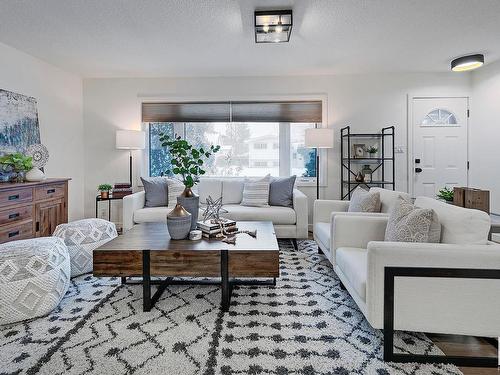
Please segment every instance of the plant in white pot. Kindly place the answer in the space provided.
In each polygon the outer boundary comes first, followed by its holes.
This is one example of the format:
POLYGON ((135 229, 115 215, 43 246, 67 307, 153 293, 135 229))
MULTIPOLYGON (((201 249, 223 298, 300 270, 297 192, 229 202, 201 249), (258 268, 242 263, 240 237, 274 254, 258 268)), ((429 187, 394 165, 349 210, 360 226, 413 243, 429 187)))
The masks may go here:
POLYGON ((170 161, 172 168, 164 172, 168 175, 174 174, 180 176, 185 188, 182 194, 177 198, 177 202, 183 206, 191 215, 191 230, 196 229, 199 207, 199 196, 195 195, 191 188, 199 181, 199 176, 203 175, 207 172, 203 168, 204 162, 221 149, 219 145, 212 145, 205 147, 204 146, 196 147, 179 136, 172 137, 164 133, 160 133, 160 140, 162 147, 166 147, 170 155, 170 161))

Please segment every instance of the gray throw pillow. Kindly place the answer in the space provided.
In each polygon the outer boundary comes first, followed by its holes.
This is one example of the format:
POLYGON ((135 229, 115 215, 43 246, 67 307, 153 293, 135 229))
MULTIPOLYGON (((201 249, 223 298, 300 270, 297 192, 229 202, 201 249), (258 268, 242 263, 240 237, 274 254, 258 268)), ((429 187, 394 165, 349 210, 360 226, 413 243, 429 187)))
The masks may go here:
POLYGON ((141 177, 145 192, 145 207, 159 207, 168 205, 168 185, 166 177, 149 177, 145 178, 141 177))
POLYGON ((351 198, 349 203, 348 212, 380 212, 381 207, 380 194, 379 192, 370 192, 358 186, 354 191, 351 198))
POLYGON ((434 215, 434 211, 431 209, 418 208, 411 203, 399 197, 397 201, 390 212, 385 234, 385 241, 402 242, 414 242, 425 243, 429 241, 430 230, 434 215))
POLYGON ((289 207, 293 208, 293 193, 296 177, 297 176, 293 176, 284 178, 274 177, 271 179, 269 195, 269 205, 274 206, 278 206, 289 207))

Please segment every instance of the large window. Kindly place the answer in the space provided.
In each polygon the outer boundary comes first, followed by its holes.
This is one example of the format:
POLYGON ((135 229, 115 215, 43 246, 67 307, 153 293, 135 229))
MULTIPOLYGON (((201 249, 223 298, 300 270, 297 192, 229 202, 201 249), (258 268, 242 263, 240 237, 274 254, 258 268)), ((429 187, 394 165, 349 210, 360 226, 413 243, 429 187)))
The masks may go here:
POLYGON ((316 149, 304 148, 304 137, 305 129, 316 126, 312 123, 167 123, 148 123, 150 144, 149 163, 151 176, 161 176, 171 167, 168 153, 161 145, 159 141, 159 134, 163 132, 172 136, 176 133, 195 145, 210 144, 216 144, 221 146, 221 150, 205 164, 208 176, 264 176, 268 174, 275 176, 282 176, 295 175, 306 178, 314 178, 316 174, 316 149), (281 150, 287 150, 286 154, 281 150))
POLYGON ((321 125, 321 102, 236 102, 198 103, 143 103, 143 119, 144 127, 149 130, 149 172, 151 176, 162 176, 170 167, 170 157, 159 141, 160 132, 180 136, 196 145, 216 144, 221 146, 220 151, 204 165, 208 176, 263 176, 269 174, 276 176, 298 175, 300 182, 313 181, 317 174, 316 167, 316 150, 304 147, 305 129, 321 125))

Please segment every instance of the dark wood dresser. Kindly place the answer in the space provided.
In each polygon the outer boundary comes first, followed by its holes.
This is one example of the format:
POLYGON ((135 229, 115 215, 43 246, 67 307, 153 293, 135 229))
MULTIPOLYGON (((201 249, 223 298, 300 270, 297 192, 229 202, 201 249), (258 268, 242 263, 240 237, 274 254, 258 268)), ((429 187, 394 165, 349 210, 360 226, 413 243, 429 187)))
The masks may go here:
POLYGON ((61 223, 66 223, 68 219, 68 184, 69 178, 52 178, 39 182, 11 183, 0 183, 0 243, 16 240, 38 237, 51 236, 57 225, 61 223))

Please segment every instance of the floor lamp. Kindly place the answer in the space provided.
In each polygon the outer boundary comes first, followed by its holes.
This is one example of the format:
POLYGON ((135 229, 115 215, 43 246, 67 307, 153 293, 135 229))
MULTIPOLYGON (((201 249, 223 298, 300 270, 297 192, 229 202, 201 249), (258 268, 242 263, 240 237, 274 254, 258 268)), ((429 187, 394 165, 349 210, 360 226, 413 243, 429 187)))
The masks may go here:
POLYGON ((305 130, 305 147, 310 148, 316 148, 316 186, 317 198, 318 200, 320 195, 319 192, 320 168, 320 149, 329 149, 333 148, 333 130, 326 128, 311 128, 305 130))
POLYGON ((133 162, 132 157, 132 151, 135 150, 145 149, 145 132, 141 131, 131 130, 116 130, 116 149, 129 150, 129 177, 130 187, 132 187, 132 166, 133 162))

